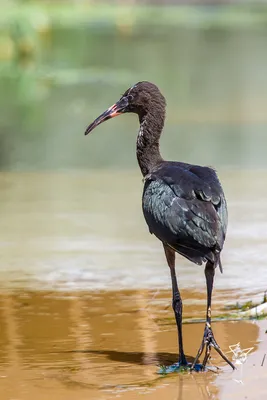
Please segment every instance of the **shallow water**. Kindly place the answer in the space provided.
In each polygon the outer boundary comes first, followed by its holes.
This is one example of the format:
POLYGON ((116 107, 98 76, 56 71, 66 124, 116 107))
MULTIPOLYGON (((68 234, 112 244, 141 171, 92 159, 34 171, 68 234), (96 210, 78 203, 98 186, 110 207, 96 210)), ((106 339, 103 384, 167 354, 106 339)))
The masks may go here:
MULTIPOLYGON (((71 173, 0 173, 1 224, 0 231, 1 258, 0 333, 0 398, 4 400, 59 399, 111 399, 120 397, 124 400, 133 399, 140 395, 148 399, 183 399, 187 398, 214 399, 241 399, 248 393, 257 400, 266 392, 266 364, 261 367, 266 347, 266 321, 256 323, 252 321, 213 322, 215 336, 224 351, 229 351, 229 345, 241 342, 242 348, 255 347, 243 368, 233 373, 213 351, 212 363, 222 368, 219 373, 174 375, 163 379, 157 373, 160 364, 167 365, 177 360, 177 339, 172 310, 169 274, 160 243, 148 233, 141 211, 142 180, 138 172, 91 171, 71 173), (257 393, 251 380, 252 374, 257 374, 257 393)), ((267 201, 266 173, 258 171, 225 171, 220 174, 228 200, 230 222, 226 244, 223 254, 224 275, 217 273, 213 301, 213 315, 225 314, 224 305, 253 298, 261 300, 267 281, 266 257, 267 201)), ((183 298, 185 319, 204 319, 206 296, 203 269, 177 257, 177 270, 183 298)), ((184 325, 185 351, 190 362, 195 355, 203 333, 203 323, 184 325)))
MULTIPOLYGON (((151 291, 143 290, 112 292, 64 292, 16 290, 0 295, 0 396, 1 400, 61 399, 70 399, 74 396, 78 399, 135 399, 137 395, 142 395, 147 399, 184 399, 188 398, 211 399, 219 399, 241 398, 238 393, 257 393, 259 397, 248 397, 261 399, 267 389, 265 377, 267 364, 261 365, 266 349, 266 321, 256 323, 252 321, 218 322, 213 324, 215 337, 224 351, 229 351, 228 346, 241 341, 241 348, 254 347, 252 353, 243 367, 234 372, 212 351, 212 363, 222 368, 216 373, 212 372, 187 374, 174 374, 165 378, 157 374, 160 364, 167 365, 177 360, 177 346, 176 329, 170 305, 169 292, 161 291, 153 300, 151 291), (252 374, 257 378, 257 391, 253 390, 252 374)), ((184 342, 186 354, 189 361, 194 358, 203 333, 203 324, 184 324, 184 342)), ((186 296, 194 298, 194 313, 199 315, 205 311, 199 301, 204 298, 196 293, 185 292, 186 296)), ((192 315, 191 307, 185 307, 185 317, 192 315)), ((215 300, 213 313, 217 313, 219 303, 215 300)))
MULTIPOLYGON (((160 242, 149 233, 142 215, 141 204, 142 181, 139 172, 99 171, 92 170, 87 172, 63 173, 0 173, 0 216, 1 220, 0 233, 1 258, 0 269, 1 285, 7 288, 11 287, 62 290, 92 290, 107 289, 111 290, 144 288, 153 289, 170 287, 169 273, 160 242)), ((215 287, 220 290, 238 289, 238 298, 262 294, 267 288, 267 257, 266 253, 267 233, 267 184, 267 172, 256 171, 222 171, 220 175, 228 201, 229 215, 229 226, 226 243, 222 255, 224 274, 217 273, 215 287)), ((192 264, 178 255, 177 260, 177 272, 181 288, 193 289, 197 291, 205 291, 205 285, 203 268, 192 264)))

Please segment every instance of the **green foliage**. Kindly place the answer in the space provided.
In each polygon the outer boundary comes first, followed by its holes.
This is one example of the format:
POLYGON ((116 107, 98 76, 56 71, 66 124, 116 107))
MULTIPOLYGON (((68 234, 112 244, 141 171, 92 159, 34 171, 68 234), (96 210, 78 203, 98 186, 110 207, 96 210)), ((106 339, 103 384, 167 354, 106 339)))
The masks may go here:
MULTIPOLYGON (((89 147, 80 139, 85 127, 101 110, 106 108, 130 85, 142 79, 147 79, 157 83, 168 99, 168 136, 162 138, 163 151, 167 151, 170 158, 185 159, 205 164, 208 156, 209 164, 224 165, 265 165, 267 140, 265 124, 259 124, 265 117, 264 107, 266 94, 262 73, 262 69, 266 62, 265 42, 267 23, 265 10, 258 13, 257 9, 225 7, 216 8, 180 7, 150 7, 98 6, 83 2, 40 2, 31 1, 24 4, 7 1, 0 11, 0 107, 2 111, 0 123, 1 166, 23 166, 31 168, 85 168, 89 166, 108 167, 134 166, 136 161, 130 143, 132 135, 125 135, 125 124, 122 119, 108 125, 109 134, 105 138, 105 146, 102 135, 92 135, 89 147), (250 82, 247 98, 252 100, 251 115, 254 119, 251 138, 253 153, 250 158, 241 151, 243 140, 238 122, 243 120, 247 114, 239 113, 243 106, 239 97, 243 77, 250 82), (247 50, 240 53, 243 68, 248 77, 239 73, 236 60, 238 48, 247 50), (211 145, 191 148, 196 135, 211 145), (53 151, 56 146, 60 146, 60 154, 53 151), (249 31, 242 26, 255 27, 249 31)), ((136 129, 136 119, 129 116, 126 124, 133 133, 136 129)))
POLYGON ((75 26, 84 24, 101 25, 101 27, 111 24, 120 25, 150 24, 158 27, 163 25, 174 26, 202 27, 208 29, 214 27, 231 27, 236 28, 242 26, 259 26, 267 22, 267 7, 253 7, 248 5, 238 6, 231 5, 218 7, 212 6, 208 8, 193 6, 146 6, 136 5, 132 6, 119 4, 120 5, 113 5, 85 2, 75 4, 67 2, 55 2, 45 3, 34 1, 36 2, 12 3, 2 8, 0 16, 0 25, 5 26, 14 21, 20 21, 23 25, 27 20, 29 25, 36 27, 36 29, 44 24, 59 24, 62 26, 75 26))

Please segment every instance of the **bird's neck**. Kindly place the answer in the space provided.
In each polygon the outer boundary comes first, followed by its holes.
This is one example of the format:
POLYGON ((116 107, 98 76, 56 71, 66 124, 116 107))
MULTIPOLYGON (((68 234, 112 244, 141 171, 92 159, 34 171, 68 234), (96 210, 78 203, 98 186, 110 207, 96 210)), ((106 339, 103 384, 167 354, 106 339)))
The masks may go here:
POLYGON ((139 116, 140 126, 139 132, 137 137, 136 152, 139 165, 143 176, 145 176, 151 172, 155 167, 163 161, 160 153, 159 144, 159 140, 163 129, 165 117, 165 109, 159 108, 158 110, 153 108, 153 111, 149 111, 141 116, 139 116))

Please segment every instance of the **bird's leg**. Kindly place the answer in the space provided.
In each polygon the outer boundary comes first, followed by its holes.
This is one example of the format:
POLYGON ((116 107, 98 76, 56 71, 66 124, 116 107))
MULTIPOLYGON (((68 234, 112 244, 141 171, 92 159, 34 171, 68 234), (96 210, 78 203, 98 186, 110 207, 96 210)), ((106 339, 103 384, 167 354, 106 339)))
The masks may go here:
POLYGON ((234 369, 235 369, 234 365, 228 359, 221 350, 214 337, 211 326, 211 303, 213 284, 214 277, 215 271, 215 267, 213 263, 207 262, 205 269, 205 273, 207 289, 207 302, 206 323, 202 342, 201 344, 196 357, 191 367, 191 371, 194 369, 197 362, 203 351, 205 346, 206 346, 205 354, 202 366, 202 369, 204 369, 209 358, 210 354, 211 346, 215 348, 215 349, 226 362, 234 369))
POLYGON ((173 296, 172 303, 176 321, 178 333, 179 357, 178 362, 179 366, 186 366, 187 363, 183 348, 182 331, 182 301, 178 287, 176 276, 175 267, 175 251, 171 249, 171 248, 164 244, 164 249, 168 265, 170 269, 172 282, 172 292, 173 296))

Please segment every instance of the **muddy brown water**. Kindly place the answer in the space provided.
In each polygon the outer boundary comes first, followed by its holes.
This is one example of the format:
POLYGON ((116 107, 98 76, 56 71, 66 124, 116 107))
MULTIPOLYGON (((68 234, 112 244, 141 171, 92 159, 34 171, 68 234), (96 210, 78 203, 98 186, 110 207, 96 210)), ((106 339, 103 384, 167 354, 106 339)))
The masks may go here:
MULTIPOLYGON (((160 365, 167 365, 177 360, 177 347, 176 330, 170 305, 169 291, 160 291, 154 299, 150 291, 144 290, 113 292, 49 292, 19 290, 2 294, 0 300, 1 345, 0 352, 0 398, 4 400, 45 399, 70 399, 74 396, 78 399, 134 399, 139 396, 149 399, 185 399, 189 398, 210 399, 247 398, 252 399, 263 399, 266 392, 267 361, 261 366, 267 348, 266 321, 257 322, 249 321, 216 322, 213 326, 216 338, 225 352, 229 350, 229 345, 241 343, 242 348, 254 347, 253 352, 243 366, 239 366, 237 371, 232 372, 213 351, 211 363, 222 368, 217 374, 213 372, 186 374, 175 374, 163 378, 157 374, 160 365), (254 390, 255 382, 253 376, 257 381, 257 397, 254 390), (238 397, 244 395, 249 393, 250 397, 238 397)), ((195 355, 203 333, 203 323, 197 324, 184 324, 184 339, 187 358, 191 360, 195 355)), ((201 303, 196 302, 194 308, 196 314, 204 313, 201 303)), ((203 296, 198 296, 194 293, 183 293, 197 300, 203 300, 203 296)), ((185 317, 191 315, 190 307, 185 309, 185 317)), ((214 312, 216 313, 218 304, 215 300, 214 312)))
MULTIPOLYGON (((157 374, 159 364, 167 365, 177 360, 177 339, 171 304, 170 278, 160 243, 148 234, 140 208, 142 182, 138 173, 100 172, 84 173, 0 173, 1 224, 0 231, 1 261, 0 268, 1 293, 0 298, 0 400, 57 399, 134 399, 140 397, 148 399, 267 399, 267 344, 267 321, 228 321, 214 322, 213 326, 216 339, 226 353, 230 346, 239 342, 242 348, 254 347, 245 364, 232 372, 213 351, 211 363, 220 367, 218 372, 179 374, 163 377, 157 374)), ((217 273, 213 299, 213 316, 225 314, 224 306, 252 299, 261 300, 267 284, 266 252, 267 234, 267 186, 262 183, 267 181, 265 171, 226 171, 221 174, 229 205, 229 230, 223 255, 224 275, 217 273)), ((203 269, 177 256, 177 272, 184 302, 184 319, 203 319, 205 314, 205 285, 203 269)), ((189 361, 195 356, 203 334, 203 322, 184 324, 185 351, 189 361)))

